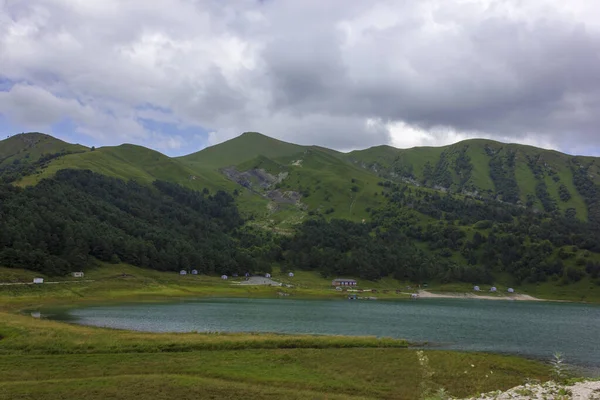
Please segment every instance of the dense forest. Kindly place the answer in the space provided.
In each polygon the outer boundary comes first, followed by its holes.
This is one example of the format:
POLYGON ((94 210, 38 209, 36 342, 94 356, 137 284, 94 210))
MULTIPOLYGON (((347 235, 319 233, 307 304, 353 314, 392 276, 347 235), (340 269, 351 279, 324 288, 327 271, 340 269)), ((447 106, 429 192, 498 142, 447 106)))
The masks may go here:
POLYGON ((254 268, 260 259, 239 246, 232 234, 243 222, 230 194, 220 191, 212 195, 191 191, 175 184, 157 181, 151 188, 132 182, 126 182, 87 171, 62 170, 52 179, 44 180, 34 187, 21 189, 8 185, 0 186, 0 265, 30 269, 50 274, 61 274, 86 267, 92 257, 103 261, 117 263, 121 262, 161 270, 178 270, 193 267, 205 273, 240 272, 254 268))
MULTIPOLYGON (((371 218, 361 223, 334 219, 315 213, 289 236, 281 235, 245 224, 236 207, 234 195, 221 191, 214 193, 193 191, 172 183, 155 181, 151 187, 79 170, 61 170, 54 178, 41 181, 38 185, 24 189, 5 184, 0 187, 0 265, 36 270, 53 276, 85 268, 95 259, 114 263, 125 262, 133 265, 166 271, 194 268, 206 274, 268 272, 275 263, 286 269, 318 270, 325 276, 347 275, 374 280, 387 276, 415 282, 439 281, 448 282, 492 283, 497 273, 507 273, 517 282, 541 282, 550 279, 566 283, 575 282, 587 275, 597 280, 600 271, 600 264, 594 261, 600 250, 600 226, 593 220, 589 223, 555 213, 536 212, 526 207, 443 193, 385 181, 379 182, 381 196, 386 199, 383 207, 370 210, 371 218)), ((590 184, 582 176, 577 189, 591 191, 590 184)), ((590 210, 597 204, 590 201, 590 210)))

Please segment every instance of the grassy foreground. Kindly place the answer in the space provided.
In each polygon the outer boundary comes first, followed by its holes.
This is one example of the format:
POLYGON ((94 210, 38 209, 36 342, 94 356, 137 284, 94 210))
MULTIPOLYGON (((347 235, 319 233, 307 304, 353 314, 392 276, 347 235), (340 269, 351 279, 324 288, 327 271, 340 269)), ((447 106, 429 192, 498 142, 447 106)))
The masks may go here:
MULTIPOLYGON (((442 387, 454 396, 463 397, 476 393, 509 388, 522 384, 526 378, 548 380, 550 373, 548 365, 515 357, 487 354, 424 350, 428 362, 424 364, 422 355, 402 340, 368 337, 356 337, 266 334, 155 334, 80 326, 31 317, 19 311, 38 307, 79 305, 89 302, 138 301, 200 296, 274 297, 282 288, 236 286, 212 277, 191 276, 185 277, 119 265, 102 267, 86 273, 86 282, 33 285, 0 286, 0 399, 130 399, 134 398, 155 399, 241 398, 248 399, 280 398, 291 399, 419 399, 427 391, 434 391, 442 387)), ((298 273, 292 296, 342 296, 326 288, 326 281, 313 274, 298 273)), ((25 279, 28 272, 0 269, 2 281, 25 279)), ((396 287, 399 282, 383 281, 378 283, 380 289, 396 287)))
POLYGON ((523 383, 524 377, 545 380, 549 377, 548 368, 542 364, 520 358, 495 355, 441 351, 425 351, 429 359, 428 367, 419 363, 416 350, 406 348, 407 343, 400 340, 352 337, 228 334, 158 334, 111 330, 71 325, 10 313, 0 313, 0 391, 5 399, 56 399, 67 398, 90 399, 119 399, 142 398, 148 399, 245 398, 249 399, 278 398, 302 399, 309 398, 361 398, 418 399, 424 389, 423 382, 433 389, 443 387, 456 396, 466 396, 477 392, 510 387, 523 383), (432 377, 423 381, 431 371, 432 377))

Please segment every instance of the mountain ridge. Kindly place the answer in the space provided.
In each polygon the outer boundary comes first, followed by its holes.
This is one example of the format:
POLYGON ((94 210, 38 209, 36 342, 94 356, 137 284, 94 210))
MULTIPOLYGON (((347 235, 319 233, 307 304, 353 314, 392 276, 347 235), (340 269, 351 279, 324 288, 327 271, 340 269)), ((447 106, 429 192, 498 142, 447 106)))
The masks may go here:
MULTIPOLYGON (((372 188, 381 179, 447 192, 467 195, 486 200, 498 200, 547 212, 569 213, 585 221, 588 217, 588 203, 575 184, 574 172, 579 168, 587 168, 588 177, 595 185, 600 175, 600 159, 589 156, 577 156, 527 145, 500 142, 487 139, 470 139, 442 147, 420 146, 407 149, 399 149, 389 145, 381 145, 345 153, 317 146, 304 146, 275 139, 257 132, 246 132, 225 142, 179 157, 169 157, 159 152, 134 144, 100 147, 92 150, 78 145, 71 145, 45 134, 31 133, 16 135, 0 142, 0 155, 7 154, 6 148, 11 147, 13 152, 30 153, 45 154, 35 146, 7 146, 15 142, 29 142, 33 139, 44 138, 46 147, 69 149, 34 170, 25 173, 15 182, 22 186, 32 185, 64 168, 87 169, 123 179, 134 179, 148 183, 155 179, 166 179, 194 189, 211 189, 240 190, 246 194, 242 197, 250 210, 261 214, 260 219, 272 216, 286 207, 275 205, 270 197, 273 190, 286 189, 293 197, 300 193, 297 212, 323 212, 329 209, 331 216, 361 220, 367 216, 365 210, 380 203, 363 195, 366 188, 368 196, 376 197, 377 191, 372 188), (236 182, 236 174, 265 168, 266 172, 278 174, 285 169, 288 175, 283 180, 265 188, 265 182, 261 182, 261 189, 252 188, 252 181, 236 182), (334 192, 325 190, 321 177, 334 192), (244 192, 243 188, 252 189, 250 194, 244 192), (237 168, 243 169, 232 173, 237 168)), ((34 168, 30 162, 28 169, 34 168)))
MULTIPOLYGON (((253 260, 260 260, 253 270, 264 272, 277 263, 283 268, 313 270, 327 276, 351 276, 372 280, 388 277, 410 282, 454 282, 544 285, 552 290, 572 284, 585 289, 586 295, 595 296, 600 285, 600 191, 597 159, 585 159, 540 149, 485 141, 471 141, 440 148, 395 149, 385 146, 347 153, 277 141, 260 134, 247 134, 186 157, 172 158, 148 148, 129 144, 88 149, 70 148, 46 135, 39 142, 18 138, 10 142, 10 152, 20 156, 0 167, 0 198, 6 206, 0 214, 0 264, 14 268, 32 265, 41 272, 65 273, 96 259, 110 262, 124 260, 136 266, 175 270, 200 263, 208 273, 238 273, 253 260), (206 244, 205 232, 196 217, 215 227, 214 243, 199 253, 195 247, 206 244), (233 229, 218 233, 224 211, 233 229), (123 247, 123 237, 130 243, 123 247)), ((0 153, 9 147, 1 141, 0 153)))

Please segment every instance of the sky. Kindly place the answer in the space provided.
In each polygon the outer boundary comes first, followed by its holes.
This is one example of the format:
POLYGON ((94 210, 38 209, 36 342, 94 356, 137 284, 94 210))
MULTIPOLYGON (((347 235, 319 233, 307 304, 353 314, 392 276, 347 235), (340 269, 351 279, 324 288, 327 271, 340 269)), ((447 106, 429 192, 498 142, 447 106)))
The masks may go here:
POLYGON ((528 144, 575 154, 600 155, 600 1, 585 0, 285 0, 0 0, 0 136, 37 130, 73 142, 98 146, 135 143, 172 155, 187 154, 234 137, 249 130, 294 143, 319 145, 344 151, 385 144, 401 148, 444 145, 475 137, 528 144))

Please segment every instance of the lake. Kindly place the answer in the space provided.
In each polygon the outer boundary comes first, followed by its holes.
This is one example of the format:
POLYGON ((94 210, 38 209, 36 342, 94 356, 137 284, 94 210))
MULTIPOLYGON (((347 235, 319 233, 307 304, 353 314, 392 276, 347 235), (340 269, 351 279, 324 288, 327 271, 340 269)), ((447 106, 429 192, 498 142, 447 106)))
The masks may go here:
POLYGON ((268 332, 310 334, 366 335, 401 338, 417 342, 427 341, 432 345, 447 349, 504 353, 543 359, 550 359, 555 351, 561 352, 568 363, 595 369, 600 368, 600 306, 569 303, 504 301, 494 301, 471 299, 420 299, 416 301, 343 301, 279 299, 203 299, 176 303, 144 304, 87 307, 68 311, 67 317, 79 324, 153 332, 268 332))

